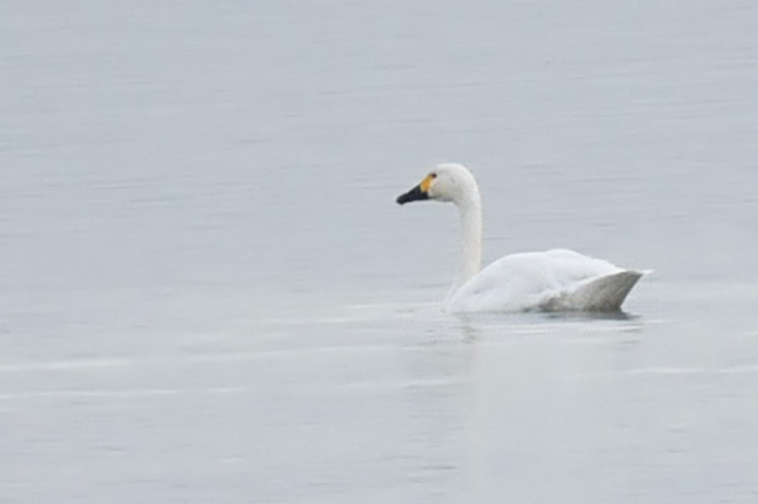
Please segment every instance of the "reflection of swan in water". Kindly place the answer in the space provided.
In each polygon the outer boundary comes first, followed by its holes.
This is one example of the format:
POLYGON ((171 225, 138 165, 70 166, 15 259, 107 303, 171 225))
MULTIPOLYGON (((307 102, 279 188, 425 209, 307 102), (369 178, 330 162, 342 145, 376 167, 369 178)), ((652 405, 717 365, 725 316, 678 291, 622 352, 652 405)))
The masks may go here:
POLYGON ((482 217, 479 190, 473 175, 461 164, 448 163, 439 165, 427 175, 419 185, 397 198, 397 203, 402 204, 413 201, 430 199, 454 203, 460 211, 463 243, 463 260, 461 270, 446 299, 445 308, 453 312, 506 312, 532 310, 559 311, 618 311, 629 292, 644 273, 620 268, 606 261, 595 259, 567 250, 551 250, 544 252, 521 253, 505 256, 481 270, 482 217))

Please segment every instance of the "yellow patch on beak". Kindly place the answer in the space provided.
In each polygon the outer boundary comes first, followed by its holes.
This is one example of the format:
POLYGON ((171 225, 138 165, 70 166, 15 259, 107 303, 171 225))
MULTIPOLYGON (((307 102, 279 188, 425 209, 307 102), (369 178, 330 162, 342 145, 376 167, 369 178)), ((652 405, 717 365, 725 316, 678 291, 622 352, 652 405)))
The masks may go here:
POLYGON ((434 178, 432 175, 427 175, 422 181, 419 185, 422 192, 427 193, 428 193, 429 189, 434 178))

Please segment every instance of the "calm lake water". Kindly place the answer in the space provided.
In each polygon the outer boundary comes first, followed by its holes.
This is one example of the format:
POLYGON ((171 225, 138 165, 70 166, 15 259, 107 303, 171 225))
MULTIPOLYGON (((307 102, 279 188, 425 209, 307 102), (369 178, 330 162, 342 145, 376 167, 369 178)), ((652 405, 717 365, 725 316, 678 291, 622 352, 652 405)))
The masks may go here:
POLYGON ((758 495, 758 9, 752 1, 543 1, 99 2, 3 2, 0 14, 0 501, 11 503, 259 502, 264 503, 755 503, 758 495), (485 260, 510 252, 566 247, 625 266, 656 270, 631 291, 626 317, 600 318, 532 314, 455 318, 439 310, 457 262, 455 209, 432 203, 398 207, 393 200, 442 160, 468 164, 480 181, 485 210, 485 260))

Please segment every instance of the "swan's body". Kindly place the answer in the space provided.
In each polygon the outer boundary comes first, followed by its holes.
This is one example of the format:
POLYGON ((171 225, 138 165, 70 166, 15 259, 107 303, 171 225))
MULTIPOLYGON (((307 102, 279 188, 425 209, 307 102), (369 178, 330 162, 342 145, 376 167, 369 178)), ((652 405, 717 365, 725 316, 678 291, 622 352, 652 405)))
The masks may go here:
POLYGON ((481 270, 482 217, 479 189, 473 176, 464 166, 450 163, 440 165, 417 186, 396 200, 400 204, 416 200, 431 199, 453 202, 459 209, 461 215, 463 246, 463 259, 460 272, 445 302, 446 309, 453 312, 506 312, 536 310, 559 311, 618 311, 627 295, 644 273, 620 268, 606 261, 595 259, 567 250, 552 250, 545 252, 521 253, 505 256, 481 270))

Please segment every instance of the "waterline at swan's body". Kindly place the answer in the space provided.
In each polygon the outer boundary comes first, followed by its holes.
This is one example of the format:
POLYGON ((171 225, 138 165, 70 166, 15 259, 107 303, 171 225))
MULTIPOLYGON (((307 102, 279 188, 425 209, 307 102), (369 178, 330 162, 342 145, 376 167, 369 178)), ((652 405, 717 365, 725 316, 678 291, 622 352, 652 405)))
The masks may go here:
POLYGON ((630 290, 644 273, 620 268, 606 261, 592 258, 567 250, 552 250, 545 252, 520 253, 506 256, 481 269, 482 218, 479 191, 473 175, 462 165, 449 163, 437 166, 419 185, 397 199, 399 204, 417 200, 431 199, 452 202, 459 208, 461 219, 462 245, 462 265, 445 302, 446 309, 452 312, 505 312, 535 310, 562 311, 618 311, 630 290))

